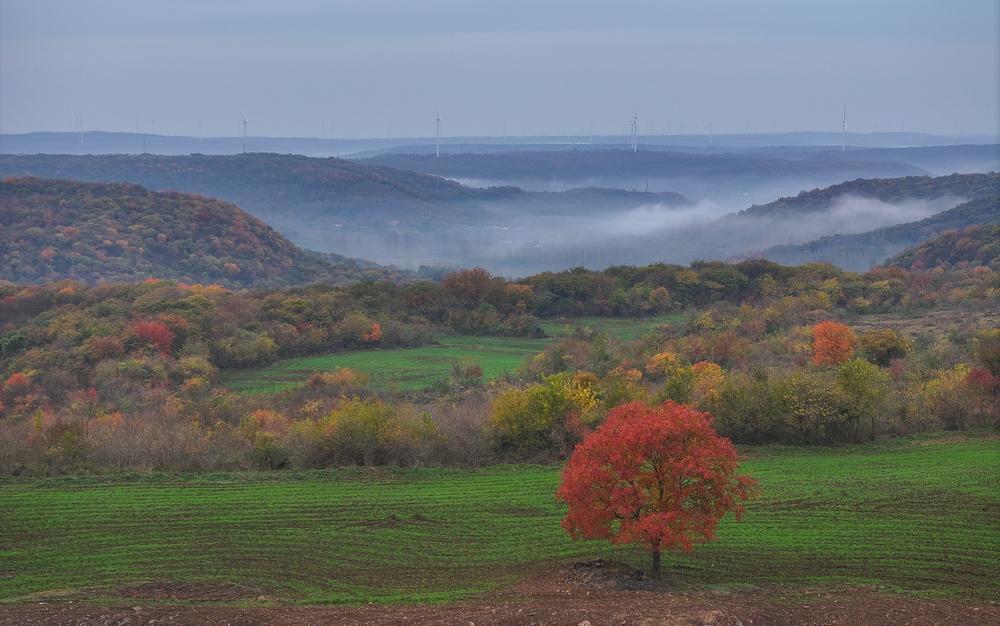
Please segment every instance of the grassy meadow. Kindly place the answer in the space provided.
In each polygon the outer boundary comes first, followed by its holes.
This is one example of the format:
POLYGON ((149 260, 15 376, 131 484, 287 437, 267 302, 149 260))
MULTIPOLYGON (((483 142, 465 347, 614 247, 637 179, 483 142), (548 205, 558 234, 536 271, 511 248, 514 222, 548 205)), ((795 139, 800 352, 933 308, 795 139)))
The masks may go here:
POLYGON ((540 325, 547 335, 553 337, 559 337, 573 334, 578 327, 602 333, 611 337, 623 340, 632 340, 641 338, 659 326, 665 324, 679 325, 686 319, 686 313, 673 313, 650 318, 627 318, 587 317, 543 320, 540 325))
MULTIPOLYGON (((611 548, 604 542, 571 541, 558 526, 564 509, 552 498, 560 476, 558 467, 506 466, 480 469, 347 470, 107 477, 5 478, 0 483, 0 603, 79 594, 109 602, 128 602, 115 590, 124 585, 154 580, 247 585, 260 590, 265 599, 248 602, 342 603, 452 600, 501 586, 541 566, 609 555, 645 567, 645 556, 638 548, 611 548)), ((823 586, 871 585, 908 593, 1000 600, 1000 441, 994 436, 955 437, 937 434, 841 448, 760 448, 748 450, 744 470, 760 480, 761 495, 751 503, 742 522, 726 519, 717 540, 690 553, 664 556, 666 584, 676 589, 731 588, 768 585, 823 586)))
POLYGON ((481 366, 486 380, 493 380, 515 370, 543 349, 549 340, 501 337, 452 336, 443 338, 436 344, 412 348, 380 349, 334 353, 283 360, 263 368, 230 371, 224 374, 224 384, 237 391, 247 393, 271 393, 301 386, 311 373, 346 367, 368 374, 376 387, 403 391, 420 390, 448 380, 454 363, 466 357, 471 357, 481 366))
POLYGON ((485 381, 494 380, 516 370, 527 360, 539 353, 553 338, 572 334, 578 326, 626 340, 640 338, 660 324, 680 321, 682 314, 645 319, 619 319, 594 317, 546 321, 541 324, 549 338, 488 337, 480 336, 445 336, 435 344, 420 347, 342 352, 283 360, 265 367, 245 370, 234 370, 223 373, 226 386, 243 393, 272 393, 295 388, 303 384, 311 373, 346 367, 368 374, 377 388, 410 391, 424 389, 449 380, 452 364, 464 358, 471 358, 482 367, 485 381))

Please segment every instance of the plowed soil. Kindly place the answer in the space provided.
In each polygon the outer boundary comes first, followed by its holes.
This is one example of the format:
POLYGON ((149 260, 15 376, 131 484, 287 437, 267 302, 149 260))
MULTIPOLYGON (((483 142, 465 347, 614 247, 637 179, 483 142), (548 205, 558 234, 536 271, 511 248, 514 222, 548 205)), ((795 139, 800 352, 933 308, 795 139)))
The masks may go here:
POLYGON ((540 624, 583 626, 617 625, 672 626, 709 624, 718 626, 873 624, 935 625, 940 624, 1000 624, 1000 607, 990 602, 918 598, 881 593, 871 589, 816 590, 776 588, 729 592, 674 593, 660 588, 626 565, 596 561, 578 564, 523 581, 503 591, 467 601, 449 604, 341 606, 321 607, 271 606, 266 596, 252 597, 253 589, 215 584, 201 589, 192 584, 153 583, 114 590, 113 595, 133 604, 110 607, 91 604, 85 597, 0 606, 0 625, 77 624, 108 626, 133 626, 159 624, 295 625, 306 624, 356 625, 389 624, 456 624, 466 626, 540 624), (196 603, 242 600, 244 606, 200 604, 196 603))

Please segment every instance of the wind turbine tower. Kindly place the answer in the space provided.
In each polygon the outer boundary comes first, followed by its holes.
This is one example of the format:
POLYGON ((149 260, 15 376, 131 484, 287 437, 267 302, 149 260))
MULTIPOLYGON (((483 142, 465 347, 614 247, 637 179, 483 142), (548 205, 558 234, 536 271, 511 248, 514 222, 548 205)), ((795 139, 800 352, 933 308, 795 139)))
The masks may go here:
POLYGON ((435 121, 436 125, 436 158, 440 158, 440 124, 441 120, 440 115, 436 113, 435 121))
POLYGON ((846 129, 847 125, 846 114, 846 103, 843 108, 842 127, 842 151, 846 151, 846 129))
POLYGON ((633 152, 637 152, 638 130, 638 118, 637 113, 634 113, 631 123, 631 146, 633 152))
POLYGON ((245 155, 247 151, 247 144, 246 146, 247 138, 247 130, 248 120, 244 115, 242 122, 243 130, 242 151, 245 155))

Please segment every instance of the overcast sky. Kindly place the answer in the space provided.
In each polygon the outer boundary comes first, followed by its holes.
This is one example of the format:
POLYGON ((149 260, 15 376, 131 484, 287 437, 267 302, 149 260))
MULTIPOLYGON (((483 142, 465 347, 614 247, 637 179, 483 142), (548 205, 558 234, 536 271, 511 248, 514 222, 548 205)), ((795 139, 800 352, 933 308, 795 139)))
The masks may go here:
POLYGON ((84 128, 198 135, 236 135, 243 114, 253 135, 351 137, 430 136, 439 110, 443 135, 625 134, 634 108, 644 133, 735 132, 839 129, 842 107, 847 104, 850 131, 899 130, 945 133, 1000 133, 1000 2, 996 0, 693 0, 689 2, 614 0, 526 0, 504 1, 452 0, 170 0, 0 0, 0 133, 68 129, 82 121, 84 128))

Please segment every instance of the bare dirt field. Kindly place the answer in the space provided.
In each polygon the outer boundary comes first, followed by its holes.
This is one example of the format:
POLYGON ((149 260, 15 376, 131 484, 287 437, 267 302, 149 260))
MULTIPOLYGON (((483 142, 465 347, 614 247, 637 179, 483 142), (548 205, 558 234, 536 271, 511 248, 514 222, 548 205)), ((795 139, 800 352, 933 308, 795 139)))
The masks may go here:
POLYGON ((982 329, 997 327, 1000 323, 1000 312, 991 310, 973 311, 958 309, 945 309, 906 313, 876 314, 862 315, 848 322, 854 329, 860 331, 890 329, 894 329, 912 337, 921 334, 935 335, 943 332, 959 332, 971 334, 982 329))
POLYGON ((459 603, 445 604, 306 607, 261 605, 266 598, 252 598, 253 589, 210 584, 203 590, 192 584, 155 583, 118 589, 117 595, 127 604, 112 607, 91 605, 85 598, 7 605, 0 608, 0 625, 77 624, 100 626, 133 626, 159 624, 295 625, 304 624, 361 625, 380 624, 405 624, 512 625, 516 624, 673 626, 709 624, 722 626, 759 625, 905 624, 912 625, 953 624, 1000 624, 1000 606, 990 602, 923 598, 895 595, 864 588, 826 590, 763 588, 741 591, 682 593, 652 590, 652 585, 626 566, 598 561, 578 564, 523 581, 503 591, 459 603), (243 600, 243 606, 210 604, 243 600))

